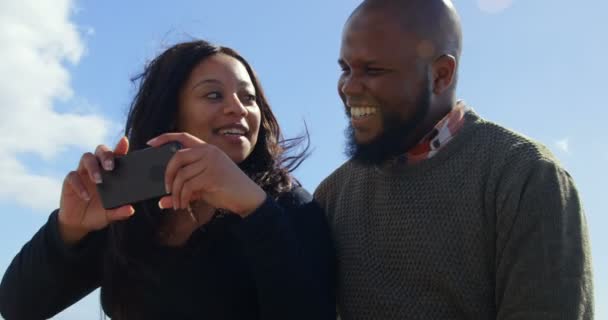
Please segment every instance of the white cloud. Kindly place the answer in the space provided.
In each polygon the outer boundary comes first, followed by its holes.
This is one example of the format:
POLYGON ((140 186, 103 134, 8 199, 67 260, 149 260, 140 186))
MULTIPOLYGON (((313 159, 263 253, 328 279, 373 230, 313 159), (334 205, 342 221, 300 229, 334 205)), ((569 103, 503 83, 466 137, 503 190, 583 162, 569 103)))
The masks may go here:
POLYGON ((59 101, 74 101, 75 95, 70 85, 70 76, 65 63, 77 64, 85 50, 78 27, 69 20, 74 8, 71 0, 40 1, 36 0, 0 1, 0 74, 3 78, 0 82, 0 146, 2 150, 0 157, 0 199, 13 200, 22 205, 37 209, 49 209, 57 206, 61 183, 58 179, 34 173, 17 160, 17 155, 26 153, 41 157, 41 166, 52 166, 51 160, 70 147, 88 149, 100 142, 107 135, 110 122, 99 115, 74 111, 60 113, 52 106, 59 101))
POLYGON ((570 146, 568 137, 555 142, 554 144, 559 150, 563 152, 568 153, 570 152, 570 146))
POLYGON ((24 166, 13 158, 1 156, 0 159, 0 172, 2 172, 0 193, 3 197, 34 209, 45 210, 57 207, 59 203, 59 192, 61 189, 61 182, 50 177, 39 175, 29 174, 24 166))
POLYGON ((483 11, 489 13, 498 13, 507 9, 512 5, 513 0, 477 0, 478 7, 483 11))

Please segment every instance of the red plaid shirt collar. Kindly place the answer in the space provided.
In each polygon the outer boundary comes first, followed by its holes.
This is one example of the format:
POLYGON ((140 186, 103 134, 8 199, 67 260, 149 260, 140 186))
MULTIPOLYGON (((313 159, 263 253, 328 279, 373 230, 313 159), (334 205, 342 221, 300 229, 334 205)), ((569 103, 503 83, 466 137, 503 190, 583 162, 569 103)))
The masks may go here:
POLYGON ((457 134, 464 124, 464 116, 468 108, 462 101, 458 101, 456 105, 445 117, 441 119, 427 135, 425 135, 417 145, 413 147, 404 155, 408 165, 415 164, 432 157, 442 148, 457 134))

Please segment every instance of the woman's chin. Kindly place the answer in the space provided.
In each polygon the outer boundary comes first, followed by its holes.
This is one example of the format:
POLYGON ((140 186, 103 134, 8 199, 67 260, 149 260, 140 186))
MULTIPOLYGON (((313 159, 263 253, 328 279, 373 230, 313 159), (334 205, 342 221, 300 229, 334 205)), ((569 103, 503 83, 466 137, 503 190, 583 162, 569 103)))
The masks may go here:
POLYGON ((249 152, 250 149, 245 150, 245 148, 238 150, 233 149, 235 148, 230 148, 233 150, 223 150, 231 160, 237 164, 239 164, 245 160, 250 154, 252 152, 249 152))

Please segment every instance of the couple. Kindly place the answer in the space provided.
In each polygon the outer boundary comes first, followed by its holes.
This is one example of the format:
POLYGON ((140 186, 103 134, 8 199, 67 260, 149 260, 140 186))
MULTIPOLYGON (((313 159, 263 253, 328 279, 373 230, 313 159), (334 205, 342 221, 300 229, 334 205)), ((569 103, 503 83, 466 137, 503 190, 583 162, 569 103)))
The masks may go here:
POLYGON ((483 119, 454 97, 461 46, 460 18, 448 0, 365 0, 350 16, 344 28, 339 62, 343 70, 337 85, 351 122, 347 151, 351 158, 321 183, 312 198, 288 172, 302 160, 305 154, 287 155, 292 144, 285 142, 252 67, 233 50, 198 41, 174 45, 150 63, 145 70, 126 123, 126 135, 112 151, 106 145, 82 156, 79 167, 65 178, 59 209, 12 261, 0 286, 0 311, 6 319, 39 319, 51 317, 100 286, 103 311, 114 319, 164 318, 175 319, 336 319, 336 309, 342 319, 589 319, 593 318, 593 290, 586 222, 573 181, 543 146, 483 119), (101 170, 112 170, 114 156, 172 141, 178 141, 185 147, 170 160, 165 177, 172 196, 106 211, 101 208, 95 189, 101 170))

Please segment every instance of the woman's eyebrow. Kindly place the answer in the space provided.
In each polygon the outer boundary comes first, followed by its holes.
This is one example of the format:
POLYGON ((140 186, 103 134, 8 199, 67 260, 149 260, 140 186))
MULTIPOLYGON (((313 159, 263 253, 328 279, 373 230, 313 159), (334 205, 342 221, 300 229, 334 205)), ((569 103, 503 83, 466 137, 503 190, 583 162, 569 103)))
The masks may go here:
POLYGON ((222 82, 216 79, 204 79, 198 82, 193 86, 192 85, 192 90, 198 87, 199 86, 210 83, 217 84, 222 84, 222 82))

